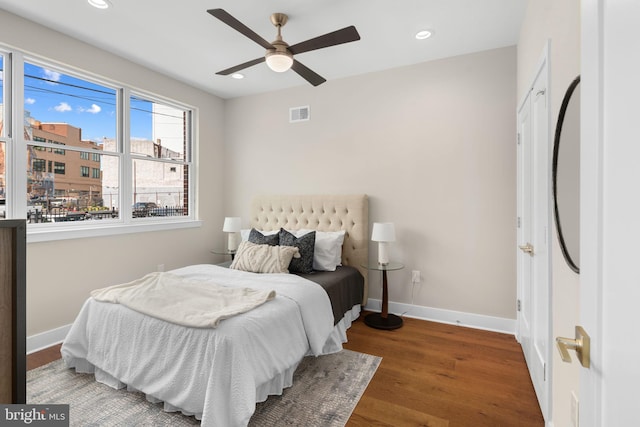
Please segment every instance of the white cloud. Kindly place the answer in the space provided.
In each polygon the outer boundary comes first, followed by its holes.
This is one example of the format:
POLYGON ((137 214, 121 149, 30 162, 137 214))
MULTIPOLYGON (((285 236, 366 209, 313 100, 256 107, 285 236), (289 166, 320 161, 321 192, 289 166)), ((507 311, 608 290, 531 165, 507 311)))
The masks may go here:
POLYGON ((54 110, 58 112, 65 112, 70 111, 73 109, 67 103, 63 102, 62 102, 55 107, 54 106, 54 110))
POLYGON ((25 104, 30 105, 31 105, 35 104, 36 100, 32 98, 25 98, 25 104))
POLYGON ((62 75, 58 72, 52 71, 47 69, 43 69, 44 73, 44 78, 56 82, 60 80, 61 76, 62 75))
POLYGON ((89 109, 87 109, 83 107, 79 107, 78 110, 80 112, 87 112, 92 114, 96 114, 100 112, 101 111, 101 107, 93 103, 89 109))

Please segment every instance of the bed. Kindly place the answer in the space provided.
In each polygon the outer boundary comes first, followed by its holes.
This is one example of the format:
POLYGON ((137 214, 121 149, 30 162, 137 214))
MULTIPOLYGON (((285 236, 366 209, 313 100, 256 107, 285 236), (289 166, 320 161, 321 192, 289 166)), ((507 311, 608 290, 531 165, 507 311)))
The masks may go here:
POLYGON ((275 291, 275 298, 241 314, 221 320, 215 328, 184 326, 143 314, 126 306, 89 298, 85 303, 64 342, 61 351, 65 364, 79 372, 95 374, 96 380, 115 388, 124 388, 145 393, 150 401, 163 403, 165 410, 181 412, 201 420, 203 426, 245 426, 255 410, 255 405, 291 385, 294 371, 305 355, 321 355, 340 351, 346 339, 346 331, 359 315, 362 302, 366 304, 367 292, 366 270, 360 266, 368 259, 368 201, 366 195, 346 196, 266 196, 254 198, 251 207, 250 226, 260 231, 310 229, 325 233, 344 231, 341 258, 342 267, 338 267, 333 275, 359 276, 361 301, 335 302, 346 297, 333 296, 331 273, 291 274, 259 274, 231 269, 218 265, 194 265, 171 271, 172 277, 200 283, 212 281, 230 288, 249 287, 254 290, 275 291))

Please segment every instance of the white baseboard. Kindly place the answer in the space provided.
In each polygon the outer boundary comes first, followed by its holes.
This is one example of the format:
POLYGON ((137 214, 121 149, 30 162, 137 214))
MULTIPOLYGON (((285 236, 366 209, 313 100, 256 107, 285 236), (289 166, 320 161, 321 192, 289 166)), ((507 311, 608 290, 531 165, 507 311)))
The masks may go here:
MULTIPOLYGON (((511 319, 447 310, 401 303, 389 302, 388 312, 401 316, 450 324, 504 333, 515 335, 516 329, 516 319, 511 319)), ((381 311, 381 301, 369 298, 364 310, 373 311, 381 311)))
POLYGON ((27 337, 27 354, 29 354, 44 349, 63 342, 72 325, 68 324, 69 325, 62 326, 52 330, 47 331, 27 337))

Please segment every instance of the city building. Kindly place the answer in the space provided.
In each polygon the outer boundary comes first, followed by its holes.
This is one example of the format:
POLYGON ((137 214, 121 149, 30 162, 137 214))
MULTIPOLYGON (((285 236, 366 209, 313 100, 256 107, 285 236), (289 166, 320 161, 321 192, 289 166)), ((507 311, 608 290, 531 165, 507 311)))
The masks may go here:
MULTIPOLYGON (((141 139, 131 139, 131 153, 150 159, 135 159, 132 164, 133 184, 133 204, 140 202, 152 202, 161 207, 174 207, 183 206, 185 169, 183 165, 169 162, 158 161, 155 159, 182 159, 182 153, 170 149, 162 145, 162 140, 158 139, 157 142, 141 139)), ((119 209, 119 177, 118 158, 113 156, 104 156, 102 167, 103 172, 102 181, 102 192, 105 206, 111 209, 119 209)), ((102 144, 104 151, 116 151, 116 140, 112 138, 104 138, 102 144)))
POLYGON ((81 129, 65 123, 43 123, 30 117, 26 119, 25 134, 26 139, 35 142, 53 144, 60 147, 46 147, 29 144, 27 151, 28 182, 27 192, 30 199, 59 199, 64 206, 81 208, 102 204, 101 146, 95 142, 82 140, 81 129), (91 151, 78 151, 68 148, 72 147, 91 151))

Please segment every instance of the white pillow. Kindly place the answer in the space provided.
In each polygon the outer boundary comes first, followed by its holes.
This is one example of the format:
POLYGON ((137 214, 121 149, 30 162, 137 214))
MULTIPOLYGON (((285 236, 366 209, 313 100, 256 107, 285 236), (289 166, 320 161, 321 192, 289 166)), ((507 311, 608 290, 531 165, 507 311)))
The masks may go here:
MULTIPOLYGON (((335 271, 337 266, 341 265, 342 247, 346 231, 342 230, 341 231, 329 232, 316 231, 316 236, 314 250, 313 269, 319 271, 335 271)), ((315 230, 305 229, 299 229, 292 233, 298 238, 315 230)))

